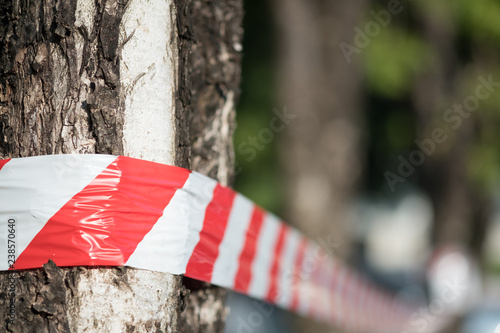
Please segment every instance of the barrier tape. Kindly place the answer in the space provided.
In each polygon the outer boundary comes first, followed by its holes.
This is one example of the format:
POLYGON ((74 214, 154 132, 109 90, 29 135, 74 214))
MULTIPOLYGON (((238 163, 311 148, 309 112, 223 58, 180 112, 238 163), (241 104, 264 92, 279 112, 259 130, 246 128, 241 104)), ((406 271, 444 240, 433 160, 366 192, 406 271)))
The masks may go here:
MULTIPOLYGON (((389 295, 377 288, 332 257, 309 269, 313 257, 328 256, 322 248, 272 214, 260 208, 243 196, 209 178, 186 169, 122 156, 96 155, 52 155, 5 160, 0 160, 0 248, 16 249, 0 253, 0 270, 39 268, 51 258, 57 266, 126 266, 188 276, 236 291, 298 313, 338 326, 361 331, 380 332, 402 332, 416 308, 389 295)), ((434 320, 437 329, 441 320, 434 320)))

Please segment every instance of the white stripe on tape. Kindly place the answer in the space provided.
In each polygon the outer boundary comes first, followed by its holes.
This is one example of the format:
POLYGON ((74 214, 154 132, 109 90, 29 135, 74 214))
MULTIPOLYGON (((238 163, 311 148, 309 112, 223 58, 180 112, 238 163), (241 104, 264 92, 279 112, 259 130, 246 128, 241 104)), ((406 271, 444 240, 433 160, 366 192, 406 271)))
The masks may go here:
POLYGON ((270 284, 270 272, 276 243, 278 239, 278 232, 280 227, 278 218, 269 213, 265 215, 261 233, 258 239, 256 254, 252 268, 252 278, 249 291, 250 295, 257 298, 264 299, 270 284))
POLYGON ((212 278, 212 283, 229 288, 233 288, 235 279, 239 264, 239 258, 244 245, 243 241, 253 213, 254 205, 251 201, 241 195, 237 194, 232 209, 224 237, 220 245, 220 250, 219 255, 215 263, 212 278))

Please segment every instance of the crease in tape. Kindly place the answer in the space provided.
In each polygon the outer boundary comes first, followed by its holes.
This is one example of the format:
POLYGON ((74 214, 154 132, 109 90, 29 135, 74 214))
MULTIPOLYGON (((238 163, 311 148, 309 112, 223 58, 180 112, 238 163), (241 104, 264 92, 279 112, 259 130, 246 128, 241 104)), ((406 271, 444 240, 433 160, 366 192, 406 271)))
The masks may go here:
MULTIPOLYGON (((9 252, 4 250, 0 254, 0 270, 38 268, 51 259, 59 266, 126 266, 188 276, 236 291, 298 313, 338 326, 361 331, 380 332, 400 332, 409 327, 409 319, 418 308, 395 298, 380 290, 333 258, 311 264, 314 255, 328 256, 323 249, 272 214, 260 208, 243 196, 207 177, 187 169, 121 156, 99 155, 52 155, 4 160, 0 160, 0 248, 6 249, 8 244, 15 244, 15 264, 10 267, 9 252)), ((426 332, 436 331, 448 321, 445 317, 436 317, 426 332)))

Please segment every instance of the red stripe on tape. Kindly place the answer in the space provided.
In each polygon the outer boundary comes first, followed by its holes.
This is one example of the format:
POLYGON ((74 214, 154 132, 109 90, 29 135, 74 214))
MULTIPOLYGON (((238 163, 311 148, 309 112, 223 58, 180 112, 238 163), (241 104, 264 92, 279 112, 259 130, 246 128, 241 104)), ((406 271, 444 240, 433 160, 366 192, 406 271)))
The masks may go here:
POLYGON ((252 276, 252 270, 251 272, 252 265, 256 252, 257 239, 263 225, 264 213, 259 207, 255 206, 248 229, 245 236, 245 242, 243 250, 240 255, 239 260, 239 267, 235 279, 235 290, 245 293, 247 292, 249 287, 252 276))
POLYGON ((75 196, 52 217, 21 254, 16 262, 16 268, 20 269, 41 266, 50 258, 59 266, 94 265, 124 265, 139 243, 151 229, 161 215, 177 189, 183 186, 190 173, 187 169, 122 157, 118 157, 115 161, 79 193, 75 196))
POLYGON ((8 163, 11 159, 6 159, 8 160, 0 160, 0 170, 2 169, 4 165, 8 163))
POLYGON ((213 199, 207 207, 202 230, 200 234, 200 239, 195 248, 189 260, 186 270, 186 276, 196 279, 200 279, 206 281, 211 281, 213 269, 216 260, 219 253, 219 248, 224 236, 228 222, 229 217, 236 193, 230 189, 217 184, 214 190, 213 199))
POLYGON ((280 270, 281 262, 281 258, 283 250, 286 237, 288 233, 288 229, 285 224, 281 223, 277 242, 275 247, 273 260, 271 269, 270 274, 270 283, 266 299, 272 302, 276 302, 279 295, 278 292, 278 282, 280 270))

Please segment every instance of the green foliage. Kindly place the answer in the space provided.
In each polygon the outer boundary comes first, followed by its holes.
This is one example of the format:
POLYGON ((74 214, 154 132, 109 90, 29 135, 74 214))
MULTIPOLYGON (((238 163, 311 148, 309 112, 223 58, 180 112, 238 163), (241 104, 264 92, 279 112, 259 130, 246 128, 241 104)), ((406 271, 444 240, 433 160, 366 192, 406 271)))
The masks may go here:
POLYGON ((413 143, 415 139, 414 135, 414 131, 411 129, 414 125, 413 120, 410 113, 405 110, 398 110, 398 111, 391 113, 388 118, 386 124, 386 135, 388 142, 392 149, 397 150, 401 150, 408 149, 413 143))
MULTIPOLYGON (((475 126, 473 130, 474 139, 472 144, 468 147, 467 154, 467 162, 468 176, 472 183, 476 185, 479 191, 491 193, 499 183, 500 177, 500 143, 498 131, 500 127, 500 87, 493 92, 489 98, 480 101, 480 106, 474 113, 469 121, 475 121, 475 126)), ((495 82, 500 82, 500 67, 496 64, 482 64, 484 68, 481 68, 480 73, 475 72, 463 78, 463 95, 469 95, 474 93, 479 83, 477 76, 480 75, 487 77, 491 74, 495 82)), ((500 39, 498 43, 500 47, 500 39)))
POLYGON ((395 26, 390 25, 381 30, 380 34, 372 39, 369 46, 363 52, 363 60, 367 84, 374 92, 388 98, 398 98, 409 93, 416 76, 427 68, 430 62, 431 56, 431 51, 419 37, 395 26))
POLYGON ((478 187, 484 190, 489 190, 492 183, 493 184, 498 184, 498 167, 500 164, 500 156, 498 152, 498 146, 479 141, 471 147, 468 157, 468 165, 469 175, 478 187))
MULTIPOLYGON (((494 81, 500 81, 500 67, 496 61, 500 47, 500 26, 497 21, 500 16, 500 0, 461 0, 450 2, 443 2, 428 0, 413 2, 410 8, 406 7, 407 15, 399 14, 400 21, 394 20, 386 27, 381 29, 380 34, 371 38, 369 46, 362 50, 362 56, 367 92, 371 96, 368 115, 370 134, 369 156, 373 156, 369 168, 376 168, 375 172, 368 170, 369 177, 381 177, 382 171, 390 165, 399 154, 404 154, 411 150, 417 127, 415 112, 412 108, 412 92, 415 88, 414 83, 418 77, 436 70, 435 66, 439 50, 425 41, 424 36, 429 31, 424 31, 419 22, 421 16, 432 16, 439 26, 434 29, 449 29, 454 39, 451 44, 455 49, 457 59, 456 72, 447 74, 455 76, 455 87, 457 91, 452 98, 458 99, 440 101, 441 107, 434 110, 433 125, 445 128, 449 126, 442 123, 442 113, 456 102, 474 93, 478 84, 477 75, 487 76, 493 73, 494 81), (477 61, 478 55, 484 59, 491 59, 490 63, 477 61), (401 112, 400 103, 408 106, 401 112)), ((500 141, 498 137, 498 129, 500 125, 500 88, 486 100, 481 101, 479 109, 469 118, 463 120, 473 124, 471 131, 474 140, 465 150, 469 181, 477 185, 480 191, 489 191, 499 182, 500 150, 500 141)), ((449 143, 440 147, 440 154, 449 154, 450 142, 458 139, 454 130, 449 143)), ((380 184, 369 179, 371 183, 380 184)))
POLYGON ((472 1, 468 0, 459 0, 458 3, 459 15, 460 23, 464 33, 473 38, 490 41, 496 43, 500 43, 500 26, 498 23, 500 16, 500 3, 496 0, 476 0, 472 1))
POLYGON ((245 9, 246 13, 244 25, 245 31, 244 47, 242 93, 239 105, 237 109, 237 127, 234 137, 234 143, 237 167, 237 171, 234 188, 264 208, 279 214, 284 196, 281 176, 277 159, 277 138, 266 144, 252 145, 251 137, 257 137, 262 129, 269 127, 269 122, 273 115, 273 108, 279 108, 275 101, 276 96, 275 67, 274 58, 276 41, 269 7, 270 3, 264 0, 245 1, 245 9), (245 149, 251 149, 255 152, 255 156, 245 153, 245 149))

